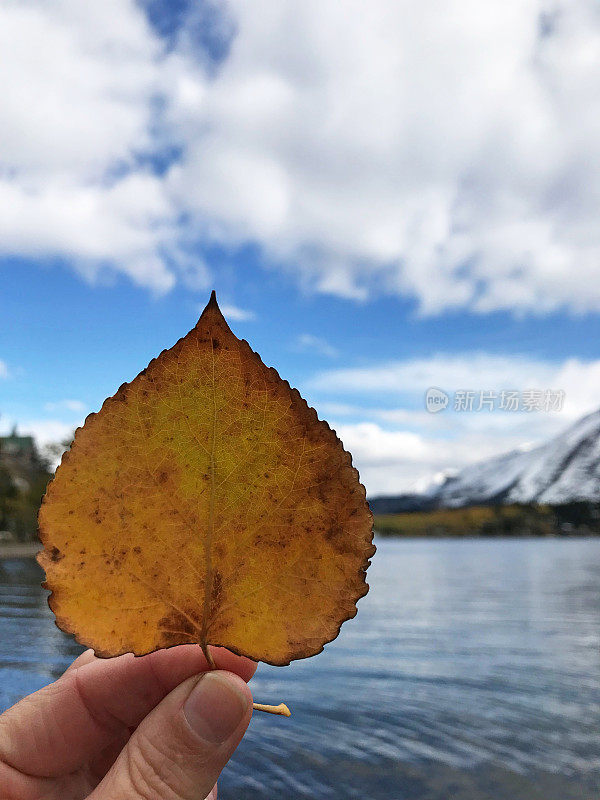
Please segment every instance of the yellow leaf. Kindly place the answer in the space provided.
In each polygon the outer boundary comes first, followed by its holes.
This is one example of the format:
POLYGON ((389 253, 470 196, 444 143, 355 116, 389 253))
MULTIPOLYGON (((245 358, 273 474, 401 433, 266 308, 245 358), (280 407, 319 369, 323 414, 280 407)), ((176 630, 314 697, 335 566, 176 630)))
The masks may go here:
POLYGON ((372 518, 358 474, 337 436, 273 368, 267 368, 249 346, 230 331, 213 294, 196 327, 104 403, 99 413, 89 415, 49 486, 40 514, 40 536, 45 548, 38 559, 45 570, 58 626, 104 657, 132 651, 138 655, 182 643, 221 645, 239 654, 280 666, 317 653, 338 634, 342 622, 356 614, 356 601, 368 591, 364 575, 372 553, 372 518))

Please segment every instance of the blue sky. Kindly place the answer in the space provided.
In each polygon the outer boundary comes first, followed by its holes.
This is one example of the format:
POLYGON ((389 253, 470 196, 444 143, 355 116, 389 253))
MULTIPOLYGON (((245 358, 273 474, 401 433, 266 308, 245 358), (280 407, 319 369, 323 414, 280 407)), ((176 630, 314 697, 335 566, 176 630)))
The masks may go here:
POLYGON ((232 327, 332 422, 353 454, 370 494, 420 488, 435 474, 498 452, 542 441, 597 405, 600 380, 600 147, 597 127, 600 93, 600 20, 593 2, 494 2, 466 7, 464 3, 353 2, 342 12, 334 2, 163 3, 116 0, 94 9, 70 0, 41 5, 21 0, 0 9, 0 46, 9 69, 9 89, 0 101, 0 274, 3 321, 0 327, 0 427, 17 423, 43 443, 64 436, 118 387, 193 326, 213 287, 232 327), (555 412, 425 412, 423 394, 432 385, 447 390, 564 390, 564 406, 555 412))

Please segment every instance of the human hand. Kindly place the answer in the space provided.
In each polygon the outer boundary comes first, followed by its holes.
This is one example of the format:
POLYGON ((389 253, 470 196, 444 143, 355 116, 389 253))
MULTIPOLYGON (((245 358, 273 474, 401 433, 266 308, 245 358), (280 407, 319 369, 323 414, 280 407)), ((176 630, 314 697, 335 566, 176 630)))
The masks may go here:
POLYGON ((99 660, 90 649, 81 655, 57 681, 29 696, 0 715, 0 800, 203 800, 217 797, 216 780, 243 736, 252 714, 252 696, 246 684, 256 669, 255 663, 222 649, 210 648, 218 669, 211 673, 199 646, 183 645, 138 658, 129 655, 99 660))

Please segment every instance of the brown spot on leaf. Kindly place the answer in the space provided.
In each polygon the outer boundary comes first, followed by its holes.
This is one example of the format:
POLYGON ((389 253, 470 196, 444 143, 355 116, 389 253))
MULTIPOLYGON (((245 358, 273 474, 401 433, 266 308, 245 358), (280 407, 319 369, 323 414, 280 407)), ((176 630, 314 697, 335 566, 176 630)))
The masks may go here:
POLYGON ((214 570, 212 576, 212 583, 210 603, 210 610, 214 615, 223 598, 223 579, 222 575, 218 570, 214 570))
POLYGON ((214 552, 217 559, 219 560, 223 559, 226 553, 226 548, 224 544, 219 541, 214 547, 214 552))
POLYGON ((188 614, 184 614, 174 609, 163 616, 158 622, 157 627, 161 634, 161 647, 170 647, 182 643, 193 641, 199 641, 200 633, 200 625, 191 620, 195 619, 188 614))

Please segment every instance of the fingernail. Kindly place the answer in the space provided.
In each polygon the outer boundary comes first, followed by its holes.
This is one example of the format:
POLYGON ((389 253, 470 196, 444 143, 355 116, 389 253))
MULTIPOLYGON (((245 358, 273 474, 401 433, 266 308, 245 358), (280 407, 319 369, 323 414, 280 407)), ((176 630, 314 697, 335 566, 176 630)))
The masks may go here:
POLYGON ((249 702, 245 696, 241 694, 227 677, 216 672, 204 674, 193 689, 183 706, 184 715, 191 728, 203 739, 214 744, 220 744, 227 740, 235 731, 245 715, 249 702))

